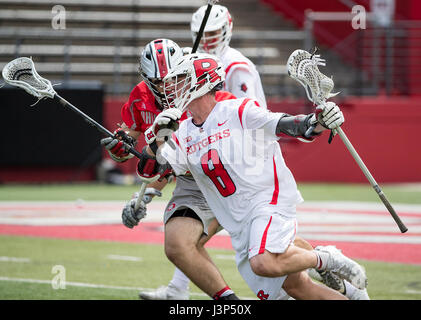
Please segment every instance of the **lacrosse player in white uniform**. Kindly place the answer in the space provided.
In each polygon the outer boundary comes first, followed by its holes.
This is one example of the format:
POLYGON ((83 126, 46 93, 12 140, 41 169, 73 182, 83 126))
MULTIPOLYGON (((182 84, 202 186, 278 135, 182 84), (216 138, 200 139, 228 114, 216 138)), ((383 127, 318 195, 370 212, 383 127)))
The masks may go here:
MULTIPOLYGON (((224 70, 216 57, 205 54, 193 54, 181 58, 177 64, 164 79, 164 92, 169 105, 184 110, 188 107, 192 117, 182 122, 177 133, 172 135, 172 143, 167 143, 158 153, 158 160, 163 167, 170 165, 177 175, 191 172, 221 225, 229 232, 236 255, 238 269, 250 287, 260 299, 280 299, 283 294, 282 288, 295 299, 346 299, 342 294, 325 286, 312 282, 304 270, 311 268, 331 271, 363 290, 366 285, 366 275, 362 267, 342 254, 335 247, 322 247, 312 251, 302 249, 293 245, 297 227, 295 207, 302 199, 291 173, 284 163, 277 139, 281 133, 311 141, 324 130, 338 128, 344 121, 342 113, 336 105, 330 102, 316 108, 316 114, 292 116, 282 113, 273 113, 259 109, 255 101, 247 98, 216 102, 214 89, 224 81, 224 70), (245 146, 256 150, 254 156, 243 154, 245 146)), ((151 158, 154 153, 148 147, 146 152, 151 158)), ((140 173, 145 169, 139 166, 140 173)))
MULTIPOLYGON (((239 51, 229 46, 232 34, 233 22, 231 15, 226 7, 219 5, 214 5, 209 16, 197 51, 212 54, 218 57, 223 66, 225 73, 225 80, 223 86, 224 90, 232 93, 238 98, 245 97, 254 99, 262 109, 267 109, 266 101, 260 77, 255 65, 239 51)), ((189 279, 182 271, 176 268, 172 279, 168 287, 161 287, 154 291, 141 291, 139 295, 143 299, 166 299, 176 294, 180 297, 188 297, 189 293, 189 279)), ((329 271, 320 271, 318 274, 315 270, 311 270, 310 274, 318 280, 346 295, 350 298, 363 299, 369 298, 365 290, 358 290, 348 283, 329 271)), ((202 6, 192 15, 191 28, 193 42, 196 38, 204 17, 207 6, 202 6)), ((311 250, 313 249, 309 243, 303 239, 297 236, 295 244, 304 248, 311 250)))
MULTIPOLYGON (((222 62, 227 75, 224 84, 223 90, 232 93, 236 98, 245 97, 257 100, 260 106, 265 109, 267 108, 266 100, 258 71, 252 61, 247 58, 237 50, 230 47, 229 44, 231 39, 233 23, 231 16, 226 7, 218 5, 214 5, 208 18, 201 41, 198 48, 198 52, 206 52, 217 56, 222 62)), ((182 271, 176 268, 172 279, 167 287, 161 287, 154 291, 140 291, 139 296, 143 299, 165 299, 172 298, 176 294, 178 299, 184 298, 189 296, 189 286, 190 280, 186 277, 182 271)), ((207 6, 201 6, 192 16, 191 25, 191 29, 193 41, 195 40, 204 16, 207 6)))

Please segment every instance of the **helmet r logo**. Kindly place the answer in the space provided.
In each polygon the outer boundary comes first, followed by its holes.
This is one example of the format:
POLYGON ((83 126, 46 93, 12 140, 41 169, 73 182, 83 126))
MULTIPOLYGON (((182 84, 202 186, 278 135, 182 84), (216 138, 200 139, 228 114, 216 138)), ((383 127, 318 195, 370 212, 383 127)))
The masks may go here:
POLYGON ((202 63, 202 68, 204 69, 208 69, 211 65, 209 62, 205 61, 203 62, 202 63))
MULTIPOLYGON (((214 59, 208 58, 204 59, 202 59, 194 61, 194 67, 196 74, 196 76, 198 79, 206 73, 210 75, 209 81, 212 82, 216 82, 216 81, 221 79, 220 76, 214 71, 218 68, 218 64, 214 59)), ((199 82, 202 81, 201 79, 199 82)))

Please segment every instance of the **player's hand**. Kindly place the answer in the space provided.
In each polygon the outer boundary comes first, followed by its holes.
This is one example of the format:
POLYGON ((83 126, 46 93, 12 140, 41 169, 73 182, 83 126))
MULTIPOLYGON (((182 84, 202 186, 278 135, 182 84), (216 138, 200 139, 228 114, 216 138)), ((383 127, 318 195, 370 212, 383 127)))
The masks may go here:
POLYGON ((135 143, 134 139, 128 136, 124 131, 120 130, 115 132, 115 137, 109 137, 101 139, 100 143, 106 148, 112 159, 118 162, 123 162, 133 157, 133 155, 129 153, 127 148, 121 140, 121 136, 124 135, 130 139, 131 141, 130 145, 133 147, 135 143))
POLYGON ((127 202, 122 212, 122 221, 125 226, 129 228, 133 228, 134 226, 138 225, 139 221, 145 217, 146 215, 146 207, 143 201, 141 203, 138 209, 138 210, 135 211, 135 205, 138 197, 134 197, 134 198, 127 202))
POLYGON ((147 144, 151 144, 158 138, 163 138, 169 136, 178 129, 178 121, 182 115, 182 111, 176 108, 170 108, 163 111, 156 117, 154 122, 150 128, 145 131, 145 139, 147 144))
MULTIPOLYGON (((142 200, 145 205, 150 203, 151 202, 153 197, 156 196, 160 197, 162 196, 162 192, 154 188, 146 188, 144 194, 143 198, 142 200)), ((136 192, 133 197, 136 198, 138 198, 139 194, 140 193, 136 192)))
POLYGON ((318 106, 316 109, 315 114, 318 122, 324 127, 331 130, 334 130, 340 127, 344 122, 344 117, 342 112, 338 106, 333 102, 327 102, 318 106))
MULTIPOLYGON (((145 205, 151 202, 153 197, 156 196, 161 197, 162 195, 161 191, 158 190, 154 188, 146 188, 145 191, 143 198, 143 202, 145 205)), ((136 196, 137 198, 137 195, 136 196)))

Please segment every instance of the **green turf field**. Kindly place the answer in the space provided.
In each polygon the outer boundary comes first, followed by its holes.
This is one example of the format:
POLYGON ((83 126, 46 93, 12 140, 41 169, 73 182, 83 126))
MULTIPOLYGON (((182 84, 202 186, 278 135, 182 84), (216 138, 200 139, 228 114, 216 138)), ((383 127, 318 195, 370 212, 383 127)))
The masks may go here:
MULTIPOLYGON (((0 185, 0 201, 43 201, 74 200, 78 199, 91 200, 125 200, 130 198, 132 194, 138 190, 138 186, 120 186, 100 184, 77 184, 57 185, 53 184, 35 185, 15 185, 0 185)), ((341 201, 380 201, 376 193, 369 184, 319 184, 304 183, 297 185, 305 200, 310 201, 336 200, 341 201)), ((381 185, 382 189, 392 203, 421 204, 421 184, 405 185, 392 184, 390 185, 381 185)), ((169 200, 170 196, 175 184, 173 183, 163 190, 163 200, 169 200)))
MULTIPOLYGON (((0 236, 0 299, 136 299, 139 288, 155 288, 168 283, 172 276, 174 268, 164 255, 163 246, 112 242, 48 239, 17 236, 0 236), (57 265, 65 267, 66 289, 53 289, 52 280, 57 275, 52 273, 52 268, 57 265), (116 256, 138 258, 134 261, 125 261, 110 259, 116 256)), ((126 200, 137 190, 136 186, 116 186, 85 184, 72 185, 0 185, 0 201, 51 201, 83 199, 88 200, 126 200)), ((369 280, 368 291, 372 299, 414 299, 421 300, 421 267, 390 263, 360 261, 366 268, 369 280)), ((306 200, 341 200, 378 201, 377 194, 367 185, 326 185, 300 184, 299 188, 306 200)), ((226 280, 239 296, 253 299, 253 294, 244 283, 236 269, 232 251, 210 249, 210 254, 222 272, 226 280)), ((392 203, 421 203, 421 188, 417 186, 382 186, 392 203)), ((192 299, 210 299, 192 284, 192 299)), ((162 197, 169 200, 173 186, 169 186, 162 197)))
MULTIPOLYGON (((0 257, 25 258, 24 262, 10 261, 0 261, 0 299, 137 299, 138 288, 154 288, 169 283, 174 269, 165 257, 162 246, 111 242, 70 240, 7 236, 0 236, 0 257), (57 265, 63 266, 65 270, 66 289, 54 289, 52 281, 57 274, 52 272, 52 268, 57 265), (109 255, 127 257, 137 257, 141 261, 122 261, 110 259, 109 255)), ((414 279, 421 279, 421 267, 398 264, 358 261, 365 266, 369 279, 368 291, 372 299, 421 299, 421 282, 414 279)), ((210 253, 226 280, 239 296, 246 298, 253 298, 253 294, 244 283, 236 269, 232 251, 209 249, 210 253)), ((192 299, 209 299, 196 286, 192 285, 192 299)))

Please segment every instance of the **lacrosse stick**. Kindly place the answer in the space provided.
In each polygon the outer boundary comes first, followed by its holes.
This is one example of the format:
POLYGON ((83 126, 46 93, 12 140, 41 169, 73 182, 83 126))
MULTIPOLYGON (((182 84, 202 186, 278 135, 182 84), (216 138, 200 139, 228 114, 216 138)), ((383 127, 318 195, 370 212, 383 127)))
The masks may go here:
MULTIPOLYGON (((287 63, 288 73, 291 77, 303 85, 306 91, 308 99, 317 105, 323 105, 326 101, 328 99, 337 95, 339 93, 331 93, 334 86, 333 80, 320 72, 317 65, 325 66, 325 60, 320 58, 320 55, 311 54, 304 50, 295 50, 290 56, 287 63)), ((358 154, 342 129, 339 127, 333 130, 333 134, 338 133, 341 139, 364 174, 397 224, 401 232, 404 233, 408 230, 395 211, 383 192, 358 154)))
POLYGON ((192 49, 191 53, 195 53, 197 50, 201 39, 209 16, 213 5, 214 5, 219 1, 217 0, 208 0, 208 4, 206 9, 205 14, 200 27, 194 43, 192 49))
MULTIPOLYGON (((91 125, 107 136, 114 138, 114 134, 112 133, 73 105, 57 94, 50 81, 40 76, 35 69, 32 59, 25 57, 20 57, 10 62, 3 68, 2 75, 6 83, 23 89, 31 95, 35 96, 39 101, 45 98, 50 98, 58 102, 63 106, 68 108, 79 115, 91 125)), ((136 157, 141 158, 141 154, 128 143, 127 137, 122 136, 123 142, 127 150, 136 157)), ((146 182, 143 181, 139 192, 139 198, 143 198, 143 194, 146 188, 146 182)))

